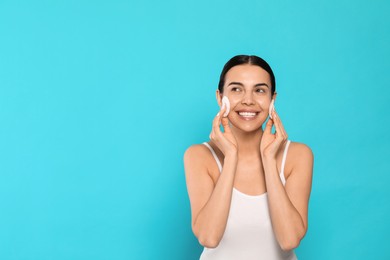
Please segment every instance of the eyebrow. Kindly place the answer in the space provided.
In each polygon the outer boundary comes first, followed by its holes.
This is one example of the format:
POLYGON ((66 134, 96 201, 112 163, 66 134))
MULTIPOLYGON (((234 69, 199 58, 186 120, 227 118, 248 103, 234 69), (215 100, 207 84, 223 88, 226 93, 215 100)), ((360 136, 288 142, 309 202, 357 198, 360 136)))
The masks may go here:
MULTIPOLYGON (((265 86, 268 88, 270 87, 265 83, 258 83, 254 85, 254 87, 265 86)), ((237 85, 244 86, 241 82, 230 82, 228 85, 228 86, 233 85, 237 85)))

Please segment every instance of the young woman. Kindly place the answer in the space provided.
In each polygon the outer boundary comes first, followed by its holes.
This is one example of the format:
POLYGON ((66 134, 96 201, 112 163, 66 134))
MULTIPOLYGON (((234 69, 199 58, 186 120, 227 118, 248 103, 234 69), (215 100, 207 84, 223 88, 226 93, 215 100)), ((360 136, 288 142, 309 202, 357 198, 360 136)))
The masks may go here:
POLYGON ((305 235, 308 227, 308 206, 312 182, 313 154, 310 148, 304 144, 288 140, 286 131, 276 110, 270 109, 271 101, 276 99, 274 74, 267 62, 256 56, 239 55, 232 58, 225 65, 222 71, 216 97, 221 109, 214 119, 209 142, 190 146, 184 154, 186 181, 191 207, 193 232, 204 249, 200 259, 241 259, 297 259, 293 249, 297 247, 305 235), (230 102, 229 114, 224 118, 227 106, 222 104, 223 95, 227 97, 230 102), (270 114, 264 130, 263 125, 270 114), (219 130, 222 123, 224 131, 219 130), (276 128, 272 134, 272 126, 276 128))

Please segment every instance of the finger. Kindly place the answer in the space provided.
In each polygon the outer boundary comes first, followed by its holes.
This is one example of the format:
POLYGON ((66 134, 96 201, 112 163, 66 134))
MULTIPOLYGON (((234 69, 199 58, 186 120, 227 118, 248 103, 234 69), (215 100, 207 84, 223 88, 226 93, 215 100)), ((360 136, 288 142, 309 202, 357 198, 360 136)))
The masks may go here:
POLYGON ((223 138, 223 133, 220 127, 222 123, 224 131, 225 133, 226 131, 225 123, 227 119, 228 118, 223 117, 224 112, 226 109, 226 107, 223 107, 220 111, 218 118, 218 125, 215 126, 215 133, 218 138, 223 138))
POLYGON ((217 119, 218 115, 219 117, 219 111, 214 118, 212 122, 212 126, 211 130, 210 135, 209 134, 210 139, 214 139, 215 135, 215 126, 217 119))
POLYGON ((266 122, 266 126, 264 132, 265 133, 272 134, 271 130, 272 131, 273 120, 272 119, 268 119, 267 124, 266 122))
POLYGON ((225 133, 231 133, 231 130, 228 118, 227 117, 223 117, 221 120, 224 130, 225 133))
POLYGON ((219 126, 221 123, 221 119, 223 118, 223 114, 224 114, 226 110, 226 106, 224 105, 223 105, 220 110, 218 114, 219 126))
POLYGON ((276 112, 275 110, 276 117, 276 121, 277 121, 282 134, 285 139, 287 139, 287 134, 279 116, 276 112))
POLYGON ((216 133, 221 132, 220 130, 221 118, 223 114, 223 110, 220 110, 216 116, 215 117, 213 121, 213 125, 212 129, 214 134, 218 134, 216 133))
POLYGON ((276 138, 280 138, 281 136, 281 132, 279 123, 276 111, 274 110, 273 109, 272 114, 274 120, 275 128, 275 132, 276 138))
POLYGON ((275 127, 277 139, 278 137, 280 140, 284 140, 286 135, 285 130, 284 132, 283 126, 279 117, 277 113, 275 112, 277 111, 274 111, 274 115, 272 116, 275 116, 275 127))

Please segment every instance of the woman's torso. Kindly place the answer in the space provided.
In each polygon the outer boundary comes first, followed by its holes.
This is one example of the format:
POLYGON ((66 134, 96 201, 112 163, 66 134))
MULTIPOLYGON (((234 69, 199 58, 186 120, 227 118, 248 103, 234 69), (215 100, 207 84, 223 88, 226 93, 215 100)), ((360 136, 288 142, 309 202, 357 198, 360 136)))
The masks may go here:
MULTIPOLYGON (((233 189, 230 209, 226 227, 224 234, 217 248, 207 248, 205 247, 200 258, 201 260, 218 259, 241 259, 245 260, 256 259, 297 259, 293 250, 289 251, 283 251, 280 247, 273 232, 271 220, 268 205, 268 201, 263 171, 260 162, 255 163, 252 162, 249 168, 245 166, 246 175, 238 165, 233 189)), ((202 143, 210 149, 215 161, 214 166, 217 170, 211 170, 210 174, 216 182, 222 169, 223 161, 223 156, 212 144, 202 143)), ((287 152, 290 141, 284 147, 277 157, 278 168, 283 185, 285 185, 285 179, 289 176, 285 174, 287 168, 286 163, 287 152)), ((243 166, 247 162, 241 162, 243 166)))

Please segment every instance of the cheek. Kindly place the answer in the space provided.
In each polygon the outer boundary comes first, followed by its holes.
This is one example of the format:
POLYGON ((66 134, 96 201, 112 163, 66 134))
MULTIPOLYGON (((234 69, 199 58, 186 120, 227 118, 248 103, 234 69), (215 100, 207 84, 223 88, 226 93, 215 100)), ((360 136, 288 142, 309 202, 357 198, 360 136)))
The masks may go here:
POLYGON ((263 99, 259 99, 257 102, 261 107, 265 107, 269 105, 269 102, 268 101, 263 99))
POLYGON ((241 98, 237 96, 239 95, 232 95, 228 96, 228 98, 230 103, 230 107, 231 109, 235 107, 239 104, 241 99, 239 99, 241 98))

